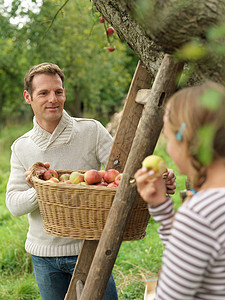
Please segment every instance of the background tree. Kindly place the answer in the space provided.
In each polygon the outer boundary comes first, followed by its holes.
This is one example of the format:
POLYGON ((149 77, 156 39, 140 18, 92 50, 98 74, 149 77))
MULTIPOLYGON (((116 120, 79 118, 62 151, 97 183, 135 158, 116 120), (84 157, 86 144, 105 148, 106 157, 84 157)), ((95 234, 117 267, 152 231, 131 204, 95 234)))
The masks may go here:
POLYGON ((13 2, 12 7, 3 17, 11 31, 2 30, 1 34, 3 46, 3 50, 0 54, 0 63, 9 61, 8 66, 6 68, 7 72, 11 71, 12 75, 19 78, 11 84, 5 79, 7 86, 3 90, 4 93, 8 85, 11 96, 1 97, 0 102, 7 114, 16 114, 20 116, 26 114, 31 118, 31 111, 28 106, 24 105, 22 93, 23 91, 23 78, 26 71, 33 65, 46 61, 50 61, 57 64, 63 69, 66 76, 66 90, 67 98, 66 109, 74 116, 83 116, 99 118, 104 124, 109 121, 109 116, 121 107, 136 65, 137 57, 128 47, 125 43, 120 41, 115 33, 111 38, 113 46, 117 46, 114 52, 107 51, 108 43, 104 25, 99 22, 99 18, 100 14, 90 2, 77 0, 73 1, 47 0, 40 4, 38 10, 28 9, 25 10, 21 9, 23 3, 19 0, 13 2), (11 24, 12 17, 18 15, 25 16, 28 21, 25 24, 17 26, 11 24), (133 66, 132 70, 129 65, 133 66), (17 106, 13 105, 17 102, 17 106))
POLYGON ((22 74, 21 69, 22 71, 22 62, 19 58, 19 47, 14 43, 14 39, 17 35, 17 30, 16 26, 12 25, 7 17, 0 15, 0 24, 1 22, 0 31, 0 37, 1 35, 0 44, 0 50, 1 48, 0 57, 0 80, 1 84, 0 95, 0 116, 1 124, 5 122, 7 118, 7 115, 11 115, 11 112, 14 111, 20 107, 19 95, 21 91, 19 88, 21 84, 22 74))

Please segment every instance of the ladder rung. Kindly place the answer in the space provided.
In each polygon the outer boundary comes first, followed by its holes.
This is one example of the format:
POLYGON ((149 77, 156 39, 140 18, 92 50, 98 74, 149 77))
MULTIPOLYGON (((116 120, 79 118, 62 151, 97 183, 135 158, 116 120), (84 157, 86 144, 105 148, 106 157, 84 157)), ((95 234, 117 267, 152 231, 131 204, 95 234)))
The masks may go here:
POLYGON ((139 90, 138 90, 135 100, 135 102, 140 104, 144 105, 146 104, 148 99, 150 96, 151 90, 149 89, 141 89, 139 90))

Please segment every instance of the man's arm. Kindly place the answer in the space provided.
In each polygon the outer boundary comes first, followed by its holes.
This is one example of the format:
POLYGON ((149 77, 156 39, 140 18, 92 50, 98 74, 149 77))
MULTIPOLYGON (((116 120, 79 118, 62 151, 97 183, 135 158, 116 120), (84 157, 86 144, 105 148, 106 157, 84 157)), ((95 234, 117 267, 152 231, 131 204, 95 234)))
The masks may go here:
POLYGON ((18 158, 14 151, 12 151, 11 162, 11 170, 9 180, 7 185, 6 198, 6 204, 10 212, 15 216, 20 216, 24 215, 33 211, 38 208, 38 203, 36 197, 36 192, 34 188, 29 185, 26 181, 25 171, 24 167, 18 158))

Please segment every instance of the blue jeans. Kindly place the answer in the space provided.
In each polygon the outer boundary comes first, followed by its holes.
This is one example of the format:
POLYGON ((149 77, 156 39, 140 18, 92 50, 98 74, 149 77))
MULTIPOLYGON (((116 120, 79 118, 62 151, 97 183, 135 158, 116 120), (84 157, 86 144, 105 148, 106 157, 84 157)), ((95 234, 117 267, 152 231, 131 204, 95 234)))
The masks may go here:
MULTIPOLYGON (((42 257, 31 255, 34 269, 34 272, 42 300, 64 300, 64 298, 69 286, 78 256, 54 257, 42 257)), ((117 292, 115 283, 112 274, 111 275, 104 295, 103 300, 118 300, 117 292)))

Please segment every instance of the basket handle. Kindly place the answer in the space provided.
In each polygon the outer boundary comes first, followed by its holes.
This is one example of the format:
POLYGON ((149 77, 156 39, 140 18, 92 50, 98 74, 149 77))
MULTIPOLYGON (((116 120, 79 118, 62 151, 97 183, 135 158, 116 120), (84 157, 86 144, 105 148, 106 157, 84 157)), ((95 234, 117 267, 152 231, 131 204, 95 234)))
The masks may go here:
POLYGON ((41 162, 37 162, 33 164, 30 169, 30 180, 33 184, 33 182, 32 178, 35 177, 40 178, 41 175, 43 175, 44 171, 47 170, 47 169, 43 163, 41 162))

